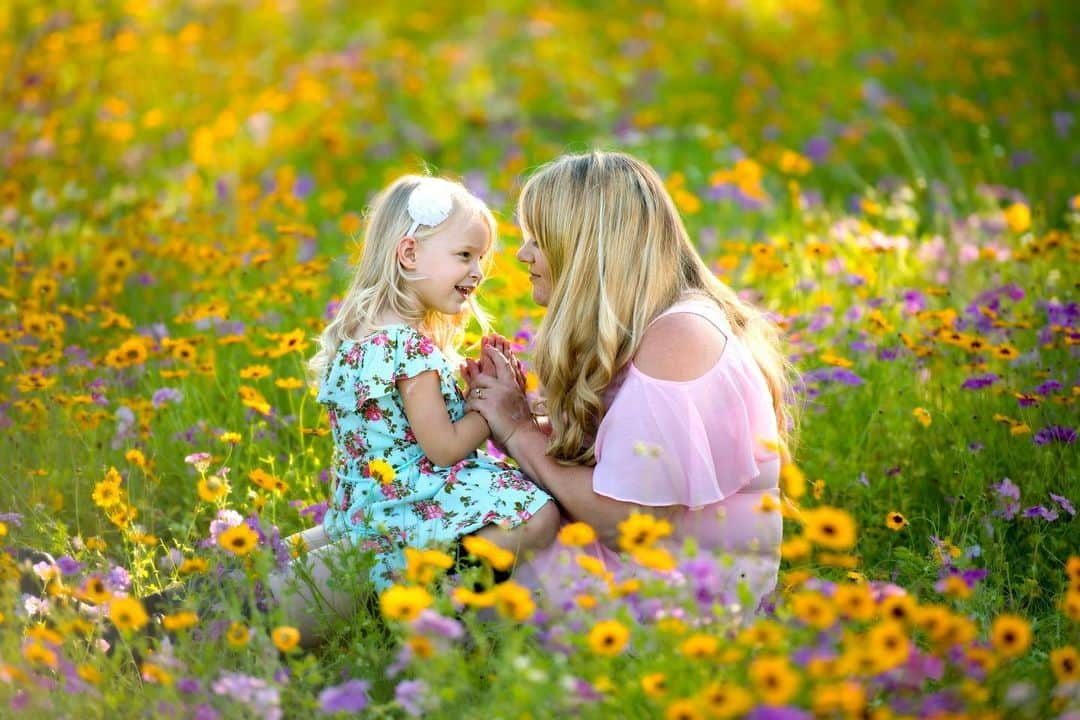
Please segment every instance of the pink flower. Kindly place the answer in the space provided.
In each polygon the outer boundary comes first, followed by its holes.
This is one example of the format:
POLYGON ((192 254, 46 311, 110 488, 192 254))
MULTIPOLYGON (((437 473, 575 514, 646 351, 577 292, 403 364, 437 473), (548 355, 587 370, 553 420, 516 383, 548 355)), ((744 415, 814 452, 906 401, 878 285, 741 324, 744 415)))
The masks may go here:
POLYGON ((370 421, 377 421, 382 419, 383 415, 382 411, 378 404, 374 401, 370 401, 365 403, 362 411, 366 419, 370 421))

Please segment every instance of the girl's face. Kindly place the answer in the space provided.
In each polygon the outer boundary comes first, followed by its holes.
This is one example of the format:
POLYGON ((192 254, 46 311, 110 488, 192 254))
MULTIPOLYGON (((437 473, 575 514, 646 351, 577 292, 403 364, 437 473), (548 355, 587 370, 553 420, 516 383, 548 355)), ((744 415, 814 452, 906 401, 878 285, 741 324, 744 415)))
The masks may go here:
POLYGON ((483 278, 481 259, 488 250, 491 241, 488 226, 477 213, 459 215, 446 221, 436 234, 424 240, 404 238, 399 246, 399 259, 405 267, 420 276, 412 285, 425 309, 451 315, 461 312, 465 304, 483 278))
POLYGON ((553 285, 550 267, 546 258, 534 239, 526 233, 523 235, 524 241, 516 256, 519 261, 527 265, 532 285, 533 300, 537 305, 546 307, 550 300, 553 285))

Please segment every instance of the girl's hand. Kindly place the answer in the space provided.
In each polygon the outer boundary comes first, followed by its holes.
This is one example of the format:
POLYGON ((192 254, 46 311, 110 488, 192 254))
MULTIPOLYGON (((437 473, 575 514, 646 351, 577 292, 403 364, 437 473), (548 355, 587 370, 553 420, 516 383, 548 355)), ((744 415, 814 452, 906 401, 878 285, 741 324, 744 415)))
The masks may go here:
POLYGON ((467 409, 478 410, 489 424, 493 442, 505 453, 505 443, 522 424, 533 421, 531 411, 524 392, 517 382, 515 370, 508 359, 492 345, 485 345, 482 349, 482 365, 487 365, 493 369, 493 373, 480 373, 474 376, 467 399, 467 409))
MULTIPOLYGON (((516 357, 511 342, 506 338, 497 334, 492 334, 483 338, 481 342, 481 348, 490 346, 499 351, 508 362, 514 372, 516 381, 522 392, 527 392, 527 386, 526 373, 523 365, 520 360, 516 357)), ((493 368, 484 369, 486 374, 493 374, 493 368)))

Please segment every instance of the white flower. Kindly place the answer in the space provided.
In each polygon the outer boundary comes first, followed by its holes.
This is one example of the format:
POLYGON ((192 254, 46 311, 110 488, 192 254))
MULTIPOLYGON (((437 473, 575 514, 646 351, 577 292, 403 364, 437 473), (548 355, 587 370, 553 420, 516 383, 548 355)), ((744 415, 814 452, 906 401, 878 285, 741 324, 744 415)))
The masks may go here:
POLYGON ((452 208, 454 185, 447 181, 436 178, 425 178, 416 186, 410 194, 407 206, 408 213, 413 222, 407 234, 411 235, 421 224, 430 227, 437 226, 448 218, 452 208))

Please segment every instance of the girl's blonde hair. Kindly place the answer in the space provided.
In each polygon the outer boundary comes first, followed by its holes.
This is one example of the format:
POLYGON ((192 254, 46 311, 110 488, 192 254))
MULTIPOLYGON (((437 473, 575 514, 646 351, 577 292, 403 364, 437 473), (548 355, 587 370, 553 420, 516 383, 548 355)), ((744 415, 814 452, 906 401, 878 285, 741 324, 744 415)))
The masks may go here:
POLYGON ((547 452, 564 463, 595 464, 595 434, 604 414, 603 393, 634 355, 650 322, 686 293, 698 293, 713 299, 725 313, 736 335, 749 348, 769 387, 777 417, 781 457, 787 458, 789 435, 785 403, 788 396, 790 368, 781 350, 778 328, 713 274, 698 254, 660 177, 650 166, 626 154, 595 151, 587 154, 563 156, 542 167, 526 183, 518 200, 518 219, 525 233, 535 239, 550 267, 553 286, 546 315, 538 331, 533 364, 544 392, 553 430, 547 452))
MULTIPOLYGON (((400 265, 397 258, 397 246, 413 224, 407 208, 410 195, 420 182, 433 179, 417 175, 405 175, 396 180, 375 198, 369 210, 361 257, 353 275, 350 285, 333 318, 317 340, 318 350, 308 363, 309 379, 316 384, 322 381, 333 358, 344 340, 359 339, 377 329, 379 316, 387 311, 410 322, 418 322, 423 331, 446 353, 452 357, 470 316, 475 316, 487 328, 487 317, 471 294, 462 312, 452 316, 424 309, 410 283, 418 278, 400 265)), ((496 242, 497 222, 486 204, 457 182, 440 179, 451 190, 452 202, 450 215, 436 227, 420 225, 412 234, 420 242, 436 237, 461 215, 464 220, 479 216, 488 227, 491 247, 496 242)), ((489 270, 492 252, 485 252, 484 271, 489 270)))

